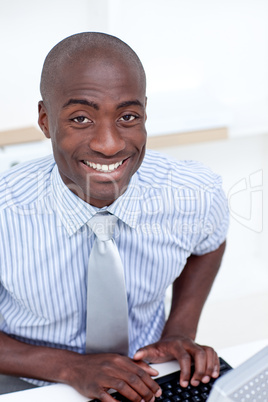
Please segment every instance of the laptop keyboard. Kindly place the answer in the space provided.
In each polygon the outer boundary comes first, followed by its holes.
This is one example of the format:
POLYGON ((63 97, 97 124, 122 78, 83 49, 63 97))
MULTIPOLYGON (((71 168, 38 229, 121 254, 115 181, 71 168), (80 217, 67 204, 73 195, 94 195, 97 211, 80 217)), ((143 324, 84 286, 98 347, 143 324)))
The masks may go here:
MULTIPOLYGON (((180 375, 180 371, 178 371, 167 375, 154 380, 161 386, 162 392, 161 397, 155 399, 156 402, 203 402, 207 400, 212 387, 216 379, 211 379, 209 383, 206 384, 200 383, 200 385, 196 387, 189 385, 185 388, 181 387, 179 383, 180 375)), ((231 366, 227 363, 220 357, 220 376, 224 375, 227 372, 231 369, 231 366)), ((130 401, 121 395, 117 392, 111 394, 115 400, 122 402, 130 401)), ((93 402, 98 402, 98 399, 94 399, 93 402)), ((194 369, 192 369, 193 374, 194 369)))

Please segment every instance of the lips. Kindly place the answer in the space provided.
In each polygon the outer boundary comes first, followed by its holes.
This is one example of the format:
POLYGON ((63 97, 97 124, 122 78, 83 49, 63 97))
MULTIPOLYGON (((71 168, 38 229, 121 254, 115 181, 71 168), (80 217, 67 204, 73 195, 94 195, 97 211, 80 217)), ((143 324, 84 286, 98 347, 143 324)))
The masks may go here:
POLYGON ((88 161, 87 160, 83 160, 83 163, 87 166, 99 172, 106 173, 110 173, 115 171, 118 167, 122 165, 123 161, 124 160, 112 164, 106 165, 108 164, 101 164, 88 161))

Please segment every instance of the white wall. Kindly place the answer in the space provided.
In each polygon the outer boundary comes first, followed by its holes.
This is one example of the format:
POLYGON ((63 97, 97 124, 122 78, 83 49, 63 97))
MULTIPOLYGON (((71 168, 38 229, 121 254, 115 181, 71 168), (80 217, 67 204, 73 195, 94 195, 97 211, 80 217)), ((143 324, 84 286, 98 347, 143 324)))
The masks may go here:
MULTIPOLYGON (((268 0, 166 0, 138 1, 110 0, 110 31, 129 42, 138 52, 147 70, 149 95, 159 92, 174 91, 182 93, 177 95, 178 113, 182 110, 183 114, 193 118, 199 113, 206 114, 208 119, 213 119, 213 114, 217 114, 219 122, 224 121, 230 125, 231 136, 255 133, 268 132, 268 0), (131 26, 130 19, 135 27, 131 26), (213 113, 209 115, 210 108, 213 113)), ((163 94, 162 99, 167 102, 170 96, 163 94)), ((169 107, 164 106, 165 113, 169 113, 169 107)), ((173 106, 171 115, 176 112, 173 106)))
POLYGON ((36 124, 36 105, 39 98, 39 77, 44 57, 53 45, 70 34, 86 30, 96 30, 110 33, 118 36, 130 44, 138 53, 146 69, 148 78, 149 112, 148 131, 155 134, 170 131, 175 131, 225 125, 229 126, 231 136, 268 132, 268 0, 78 0, 74 1, 68 0, 1 0, 0 25, 1 44, 0 87, 0 130, 36 124))
POLYGON ((16 128, 36 124, 37 116, 37 103, 40 99, 39 86, 40 76, 44 58, 52 47, 65 37, 78 32, 89 30, 106 30, 106 21, 102 11, 100 14, 97 1, 79 0, 75 1, 71 0, 1 0, 0 7, 0 52, 1 56, 0 71, 0 130, 16 128))

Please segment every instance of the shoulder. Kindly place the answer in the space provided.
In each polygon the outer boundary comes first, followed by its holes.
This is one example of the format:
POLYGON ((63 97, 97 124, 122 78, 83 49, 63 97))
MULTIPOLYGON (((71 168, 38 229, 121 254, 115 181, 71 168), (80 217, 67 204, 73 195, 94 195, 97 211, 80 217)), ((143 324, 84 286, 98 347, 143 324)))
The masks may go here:
POLYGON ((51 172, 56 164, 52 155, 19 164, 7 171, 2 173, 0 176, 0 210, 4 209, 9 205, 17 205, 28 204, 36 200, 50 179, 51 172))
POLYGON ((140 182, 162 185, 167 185, 174 187, 182 186, 185 188, 194 189, 202 187, 207 189, 211 187, 221 186, 222 182, 221 177, 199 161, 187 160, 175 160, 165 155, 155 151, 147 150, 144 160, 138 172, 140 182))

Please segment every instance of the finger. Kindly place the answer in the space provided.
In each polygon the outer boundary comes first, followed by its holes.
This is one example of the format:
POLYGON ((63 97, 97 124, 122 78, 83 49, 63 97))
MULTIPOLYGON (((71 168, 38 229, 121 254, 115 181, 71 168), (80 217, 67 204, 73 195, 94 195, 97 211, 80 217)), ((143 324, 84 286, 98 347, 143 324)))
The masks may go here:
MULTIPOLYGON (((139 401, 142 397, 145 401, 149 401, 156 396, 161 396, 161 391, 160 386, 154 381, 148 373, 135 362, 135 363, 130 360, 129 361, 130 364, 126 365, 120 373, 118 372, 117 378, 120 378, 119 382, 115 380, 110 387, 119 391, 123 395, 130 399, 129 394, 128 396, 129 387, 133 390, 140 396, 139 401), (125 383, 127 386, 126 388, 125 383)), ((145 363, 142 364, 148 367, 145 363)), ((134 395, 132 400, 135 400, 134 395)))
POLYGON ((155 369, 153 368, 145 362, 141 360, 139 361, 134 361, 134 363, 138 365, 140 367, 151 376, 155 376, 159 375, 159 372, 155 369))
POLYGON ((208 383, 213 375, 216 379, 219 373, 219 360, 217 354, 212 347, 202 346, 203 349, 206 353, 206 366, 205 371, 201 379, 202 383, 208 383))
MULTIPOLYGON (((214 377, 212 378, 216 378, 219 376, 220 368, 220 364, 219 359, 217 354, 212 348, 204 346, 205 349, 207 354, 207 359, 206 376, 204 377, 208 376, 209 378, 214 377)), ((202 382, 206 382, 206 379, 202 378, 202 382)))
POLYGON ((132 383, 131 385, 120 379, 115 380, 114 382, 113 389, 117 390, 121 395, 125 397, 129 400, 136 402, 140 402, 142 400, 148 402, 155 399, 154 394, 150 388, 146 387, 146 385, 141 381, 133 376, 132 379, 132 383))
MULTIPOLYGON (((155 396, 159 397, 161 394, 162 393, 159 384, 154 381, 149 374, 140 367, 138 367, 137 375, 142 382, 143 383, 147 386, 146 387, 150 389, 153 394, 153 396, 155 396)), ((132 385, 132 380, 130 383, 131 387, 132 385)), ((155 369, 154 372, 156 371, 155 369)))
POLYGON ((216 353, 216 357, 215 361, 216 360, 213 371, 211 376, 213 377, 211 378, 218 378, 220 373, 220 363, 218 355, 216 353))
POLYGON ((169 348, 169 344, 164 342, 159 342, 152 344, 138 350, 132 359, 137 360, 143 360, 152 363, 160 363, 165 362, 170 360, 175 357, 170 353, 169 348))
POLYGON ((196 386, 198 386, 200 382, 204 378, 205 382, 208 382, 210 379, 209 372, 206 371, 207 365, 207 355, 206 350, 205 350, 201 347, 197 345, 196 344, 196 349, 194 353, 194 372, 190 382, 191 382, 191 385, 196 386))
MULTIPOLYGON (((140 367, 147 373, 149 374, 149 376, 155 376, 159 375, 159 372, 151 367, 149 365, 142 361, 138 361, 140 362, 135 362, 135 364, 136 364, 140 367)), ((160 386, 154 381, 153 380, 155 387, 153 390, 154 394, 155 397, 159 398, 162 394, 162 390, 160 386)), ((151 377, 150 378, 151 381, 151 377)))
POLYGON ((138 350, 134 355, 133 358, 135 360, 145 360, 146 355, 146 351, 143 349, 138 350))
POLYGON ((128 376, 128 380, 123 379, 122 376, 115 378, 108 376, 102 377, 102 387, 99 387, 98 390, 94 389, 91 394, 87 396, 91 398, 96 398, 104 402, 114 402, 114 398, 105 390, 112 389, 120 393, 124 397, 134 402, 139 402, 142 400, 148 402, 154 400, 154 396, 153 392, 140 381, 137 376, 131 375, 133 376, 128 376), (133 384, 131 385, 127 383, 130 378, 133 384))
POLYGON ((209 382, 213 373, 214 378, 217 378, 219 371, 219 360, 217 354, 213 348, 205 346, 200 347, 198 344, 198 351, 195 353, 194 358, 195 370, 191 380, 191 385, 197 386, 200 382, 207 383, 209 382))
POLYGON ((115 400, 110 394, 103 389, 102 389, 97 392, 94 392, 94 394, 90 394, 89 393, 88 398, 95 399, 95 398, 103 402, 114 402, 115 400))
MULTIPOLYGON (((136 353, 134 358, 142 357, 140 358, 148 360, 153 363, 161 363, 166 361, 170 361, 171 359, 175 359, 179 362, 181 370, 180 381, 181 386, 186 387, 189 383, 190 378, 191 374, 191 355, 187 352, 186 348, 182 344, 182 342, 176 340, 175 342, 168 342, 162 341, 145 347, 140 349, 136 353)), ((187 348, 190 350, 193 342, 191 341, 187 348)))
POLYGON ((191 375, 191 357, 189 353, 185 351, 183 352, 181 352, 177 359, 180 365, 181 372, 180 375, 180 385, 183 387, 187 387, 189 383, 191 375))
POLYGON ((134 360, 144 360, 148 362, 150 362, 152 361, 154 356, 156 353, 156 352, 155 348, 151 347, 152 346, 148 346, 143 348, 142 348, 137 351, 133 357, 134 360))

